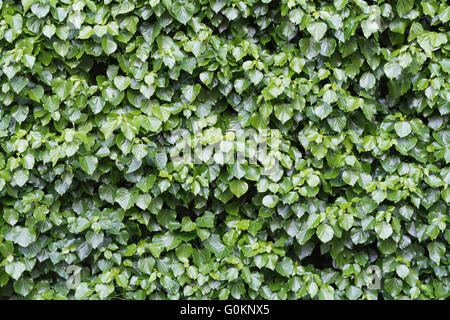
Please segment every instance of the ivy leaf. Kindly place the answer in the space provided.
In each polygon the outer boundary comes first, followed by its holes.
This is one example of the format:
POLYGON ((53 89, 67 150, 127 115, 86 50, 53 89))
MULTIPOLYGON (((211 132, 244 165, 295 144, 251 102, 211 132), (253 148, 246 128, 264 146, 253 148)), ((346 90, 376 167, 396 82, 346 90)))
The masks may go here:
POLYGON ((9 299, 132 299, 141 300, 186 299, 286 300, 299 299, 448 299, 448 284, 444 280, 448 266, 450 177, 449 86, 450 63, 448 31, 450 8, 445 1, 428 0, 362 1, 335 0, 330 2, 193 0, 103 1, 0 1, 0 292, 9 299), (371 266, 382 268, 383 278, 381 290, 366 288, 371 266), (307 262, 311 260, 333 261, 332 269, 307 262))
POLYGON ((318 43, 312 38, 302 38, 299 42, 299 46, 302 53, 306 58, 310 60, 317 56, 318 55, 320 51, 320 47, 318 43))
POLYGON ((32 291, 34 287, 34 283, 32 279, 28 277, 23 277, 15 281, 13 285, 14 291, 24 297, 28 296, 28 294, 32 291))
POLYGON ((29 174, 28 170, 21 169, 14 172, 13 178, 16 184, 20 187, 24 185, 29 179, 29 174))
POLYGON ((325 34, 327 30, 327 26, 325 23, 321 22, 315 22, 307 25, 307 30, 312 36, 315 41, 318 42, 322 39, 325 34))
POLYGON ((412 10, 412 9, 414 5, 414 0, 398 0, 396 8, 399 16, 402 17, 407 13, 412 10))
POLYGON ((120 76, 116 76, 114 79, 114 84, 120 91, 124 91, 131 83, 131 79, 128 77, 120 76))
POLYGON ((441 260, 441 259, 445 253, 446 252, 445 245, 437 241, 433 241, 427 245, 427 247, 429 254, 430 259, 434 261, 435 263, 439 265, 441 260))
POLYGON ((103 50, 107 55, 111 55, 113 53, 117 50, 117 44, 112 40, 107 38, 103 38, 102 41, 102 46, 103 50))
POLYGON ((118 188, 116 192, 114 200, 116 202, 125 210, 127 210, 131 208, 136 203, 137 199, 137 193, 133 192, 131 192, 128 190, 124 188, 118 188))
POLYGON ((18 280, 22 274, 26 269, 26 268, 25 264, 19 261, 20 262, 16 262, 10 263, 5 266, 5 270, 13 279, 18 280))
POLYGON ((401 74, 402 70, 401 66, 396 62, 387 62, 384 67, 384 71, 387 77, 391 79, 398 77, 401 74))
POLYGON ((22 247, 27 247, 36 240, 36 234, 34 230, 33 229, 20 226, 15 226, 17 227, 12 228, 5 238, 16 243, 22 247))
POLYGON ((186 24, 192 17, 195 12, 195 4, 190 1, 176 1, 172 4, 171 9, 171 11, 176 19, 183 24, 186 24))
POLYGON ((275 195, 266 195, 263 199, 262 201, 263 205, 269 208, 274 208, 278 202, 278 197, 275 195))
POLYGON ((94 289, 90 288, 87 283, 84 282, 77 286, 75 293, 75 299, 79 300, 83 300, 90 296, 94 291, 94 289))
POLYGON ((103 300, 107 298, 110 294, 114 292, 114 286, 111 284, 96 284, 95 286, 95 290, 98 294, 99 298, 103 300))
POLYGON ((404 279, 408 276, 409 272, 409 268, 405 265, 401 264, 396 267, 396 272, 399 277, 403 279, 404 279))
POLYGON ((384 240, 385 239, 389 238, 392 235, 393 231, 391 225, 384 221, 377 223, 375 227, 375 230, 379 237, 384 240))
POLYGON ((360 80, 360 86, 365 89, 369 89, 373 88, 376 82, 376 80, 373 74, 369 72, 367 72, 363 74, 360 80))
POLYGON ((79 158, 80 167, 89 175, 92 175, 97 167, 98 163, 98 159, 94 156, 84 156, 79 158))
POLYGON ((283 276, 288 277, 290 277, 294 271, 293 261, 289 257, 285 257, 285 258, 278 263, 277 262, 276 271, 279 273, 283 276))
POLYGON ((199 84, 195 84, 197 85, 187 85, 182 88, 182 91, 184 96, 188 101, 192 103, 196 98, 200 91, 201 87, 199 84))
POLYGON ((293 109, 291 106, 285 105, 279 104, 281 105, 277 105, 274 107, 274 111, 276 118, 280 120, 283 124, 290 120, 292 118, 293 114, 293 109))
POLYGON ((23 77, 16 77, 12 79, 11 83, 10 83, 13 90, 17 93, 21 92, 24 88, 28 85, 29 81, 27 78, 23 77))
POLYGON ((320 225, 319 225, 316 232, 317 232, 317 235, 320 240, 325 243, 329 241, 333 238, 334 232, 331 226, 330 226, 326 224, 322 224, 320 225))
POLYGON ((409 123, 405 121, 401 121, 396 123, 395 124, 395 130, 398 136, 400 137, 404 137, 408 136, 411 132, 411 127, 409 123))
POLYGON ((155 259, 152 257, 148 257, 146 258, 141 258, 138 262, 138 269, 142 272, 149 275, 152 274, 154 265, 155 265, 155 259))

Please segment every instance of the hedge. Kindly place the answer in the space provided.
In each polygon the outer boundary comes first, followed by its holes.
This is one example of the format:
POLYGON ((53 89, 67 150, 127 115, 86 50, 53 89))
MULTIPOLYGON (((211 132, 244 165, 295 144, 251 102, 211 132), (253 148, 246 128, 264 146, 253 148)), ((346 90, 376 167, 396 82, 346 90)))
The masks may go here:
POLYGON ((444 299, 449 298, 449 272, 450 134, 449 130, 450 96, 450 9, 446 1, 430 0, 365 1, 361 0, 136 0, 0 0, 0 296, 4 299, 444 299), (180 152, 189 148, 194 151, 195 158, 180 152))

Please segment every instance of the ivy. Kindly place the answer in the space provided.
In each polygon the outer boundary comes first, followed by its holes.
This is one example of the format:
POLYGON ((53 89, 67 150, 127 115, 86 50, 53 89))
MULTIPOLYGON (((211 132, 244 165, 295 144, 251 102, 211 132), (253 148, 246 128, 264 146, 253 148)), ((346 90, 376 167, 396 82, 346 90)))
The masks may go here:
POLYGON ((449 273, 450 133, 449 129, 450 99, 450 9, 446 1, 412 0, 376 1, 240 0, 0 0, 0 298, 20 299, 449 299, 449 273), (380 270, 381 287, 373 287, 373 268, 380 270))

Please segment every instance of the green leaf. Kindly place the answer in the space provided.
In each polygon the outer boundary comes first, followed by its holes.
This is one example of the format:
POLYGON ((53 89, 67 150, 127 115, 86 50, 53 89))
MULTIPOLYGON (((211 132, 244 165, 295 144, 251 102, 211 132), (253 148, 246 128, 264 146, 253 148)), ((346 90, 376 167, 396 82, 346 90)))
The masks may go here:
POLYGON ((79 158, 80 167, 89 175, 92 175, 96 169, 98 164, 98 159, 94 156, 84 156, 79 158))
POLYGON ((5 266, 5 270, 13 279, 18 280, 22 274, 26 269, 26 268, 25 264, 19 261, 20 262, 16 262, 10 263, 5 266))
POLYGON ((409 268, 405 265, 403 264, 396 266, 396 272, 397 274, 400 278, 404 279, 408 276, 409 272, 409 268))
POLYGON ((311 38, 302 38, 299 42, 299 46, 302 53, 306 58, 310 60, 317 56, 318 55, 320 51, 320 47, 318 43, 315 40, 311 38))
POLYGON ((319 214, 311 214, 308 218, 306 222, 306 225, 308 229, 310 229, 314 228, 319 224, 321 219, 319 214))
POLYGON ((19 105, 15 106, 11 109, 11 115, 17 122, 21 123, 27 118, 28 112, 28 107, 22 106, 17 106, 19 105))
POLYGON ((27 247, 36 240, 36 234, 34 230, 33 229, 20 226, 15 226, 17 227, 12 228, 10 232, 6 235, 6 239, 14 242, 22 247, 27 247))
POLYGON ((327 30, 327 26, 325 23, 321 22, 316 22, 308 24, 307 29, 307 30, 312 36, 315 41, 318 42, 322 39, 325 34, 327 30))
POLYGON ((292 118, 293 114, 293 110, 292 106, 280 104, 279 105, 275 105, 274 110, 274 111, 276 118, 280 120, 283 124, 285 123, 292 118))
POLYGON ((379 237, 384 240, 385 239, 389 238, 392 235, 393 231, 391 225, 384 221, 380 221, 382 222, 378 222, 375 226, 375 230, 379 237))
POLYGON ((17 93, 21 92, 24 88, 28 85, 29 81, 27 78, 23 77, 16 77, 12 79, 10 84, 11 84, 12 89, 17 93))
POLYGON ((98 96, 95 96, 89 100, 89 105, 93 113, 96 114, 100 113, 103 109, 105 105, 105 102, 103 98, 98 96))
POLYGON ((233 194, 239 198, 243 195, 248 191, 248 185, 245 181, 241 180, 232 180, 230 184, 230 190, 233 194))
POLYGON ((389 62, 384 65, 384 71, 387 77, 391 79, 398 77, 401 74, 402 70, 401 66, 398 63, 394 62, 389 62))
POLYGON ((102 46, 103 50, 107 55, 111 55, 113 53, 117 50, 117 44, 112 40, 107 38, 103 38, 102 41, 102 46))
MULTIPOLYGON (((43 33, 46 37, 50 38, 54 35, 56 31, 56 27, 53 25, 45 25, 43 28, 43 33)), ((57 47, 58 46, 60 45, 64 42, 58 42, 53 44, 53 47, 56 51, 57 47)), ((66 46, 62 45, 62 47, 58 48, 58 50, 64 50, 66 46)), ((68 53, 67 52, 63 55, 59 54, 62 56, 64 56, 68 53)))
POLYGON ((411 11, 414 5, 414 0, 398 0, 396 8, 399 16, 402 17, 410 11, 411 11))
POLYGON ((391 279, 387 279, 384 283, 384 287, 388 293, 389 292, 392 295, 390 296, 396 297, 401 291, 403 287, 403 284, 401 280, 399 279, 393 278, 389 278, 391 279))
POLYGON ((25 14, 31 6, 33 2, 33 0, 21 0, 21 1, 24 11, 25 14))
POLYGON ((16 281, 15 281, 13 285, 14 291, 24 297, 28 296, 28 294, 32 291, 34 287, 34 283, 32 279, 27 277, 23 277, 16 281))
POLYGON ((183 24, 186 24, 192 17, 195 12, 195 4, 190 1, 177 1, 175 0, 171 7, 171 11, 173 15, 177 20, 183 24))
POLYGON ((142 258, 139 260, 137 265, 139 270, 144 273, 149 275, 152 274, 154 265, 155 265, 155 259, 152 257, 148 257, 146 258, 142 258))
POLYGON ((404 137, 408 136, 411 132, 411 127, 409 123, 405 121, 396 122, 394 127, 396 132, 399 137, 404 137))
POLYGON ((9 208, 5 208, 3 214, 3 219, 9 224, 13 226, 19 221, 19 213, 14 209, 9 208))
POLYGON ((91 231, 88 231, 86 235, 86 241, 90 244, 93 249, 98 248, 103 241, 104 237, 103 233, 99 233, 91 231))
POLYGON ((249 82, 247 79, 236 79, 234 83, 234 87, 239 94, 242 94, 248 87, 250 83, 249 82))
POLYGON ((289 277, 293 274, 294 270, 293 262, 291 258, 285 257, 284 259, 277 263, 276 267, 276 271, 285 277, 289 277))
POLYGON ((134 206, 136 202, 138 197, 136 192, 131 192, 127 189, 123 188, 119 188, 116 192, 114 200, 116 202, 125 210, 127 210, 134 206))
POLYGON ((77 286, 75 293, 75 299, 79 300, 83 300, 90 296, 94 291, 93 289, 89 288, 88 284, 84 282, 77 286))
POLYGON ((105 299, 112 293, 114 292, 114 285, 110 284, 96 284, 95 286, 95 290, 97 293, 100 299, 104 300, 105 299))
POLYGON ((274 208, 278 202, 279 198, 275 195, 266 195, 262 200, 263 205, 269 208, 274 208))
POLYGON ((429 254, 430 259, 432 260, 439 265, 442 257, 443 257, 446 251, 445 246, 445 245, 440 242, 436 241, 433 241, 427 245, 427 247, 429 254))
POLYGON ((191 255, 193 251, 192 245, 188 244, 183 244, 179 246, 178 246, 176 250, 176 255, 178 259, 184 263, 186 263, 190 261, 188 260, 191 255))
POLYGON ((365 136, 362 141, 362 145, 365 151, 370 151, 376 148, 376 138, 373 136, 365 136))
POLYGON ((329 241, 333 238, 334 234, 332 227, 326 224, 322 224, 320 225, 319 225, 316 232, 318 237, 321 241, 325 243, 329 241))
POLYGON ((338 222, 340 227, 347 231, 352 227, 354 223, 354 219, 352 215, 348 214, 344 214, 339 218, 338 222))
POLYGON ((201 87, 199 84, 195 84, 197 85, 187 85, 182 88, 182 92, 184 97, 190 102, 193 103, 200 91, 201 87))
MULTIPOLYGON (((257 70, 250 70, 248 74, 249 76, 250 81, 255 85, 256 85, 262 81, 264 76, 264 75, 261 71, 257 70)), ((212 79, 211 80, 212 82, 212 79)))
POLYGON ((131 83, 131 79, 129 77, 119 76, 121 75, 114 77, 114 84, 120 91, 124 91, 131 83))
POLYGON ((378 31, 380 27, 379 24, 376 19, 373 19, 369 17, 369 18, 364 20, 361 24, 361 27, 363 31, 364 36, 367 38, 371 37, 370 36, 378 31))
POLYGON ((360 79, 360 86, 365 89, 370 89, 374 87, 376 82, 376 78, 375 77, 372 73, 368 72, 365 72, 360 79))
POLYGON ((357 287, 352 285, 352 286, 347 287, 346 292, 346 296, 351 300, 355 300, 359 299, 362 293, 362 292, 361 288, 357 287))
POLYGON ((68 54, 69 50, 69 45, 67 42, 59 40, 58 40, 54 42, 53 43, 53 47, 58 54, 63 57, 64 57, 68 54))

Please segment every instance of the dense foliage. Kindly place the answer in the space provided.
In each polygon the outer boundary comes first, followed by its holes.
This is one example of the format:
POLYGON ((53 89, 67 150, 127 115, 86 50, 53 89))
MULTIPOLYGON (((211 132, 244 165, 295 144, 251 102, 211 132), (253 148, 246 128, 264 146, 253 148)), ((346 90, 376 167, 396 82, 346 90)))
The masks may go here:
POLYGON ((16 299, 356 299, 438 299, 449 298, 449 268, 450 136, 448 123, 450 110, 450 8, 444 0, 327 0, 0 0, 0 297, 16 299), (228 142, 245 155, 242 162, 228 163, 220 159, 219 150, 202 149, 200 162, 176 161, 176 129, 186 129, 192 146, 228 142), (279 131, 279 146, 267 140, 268 154, 259 154, 252 145, 242 152, 232 133, 240 129, 262 130, 268 128, 279 131), (380 289, 368 287, 374 278, 368 266, 379 266, 382 280, 380 289), (74 267, 81 267, 80 283, 72 288, 66 283, 74 267))

